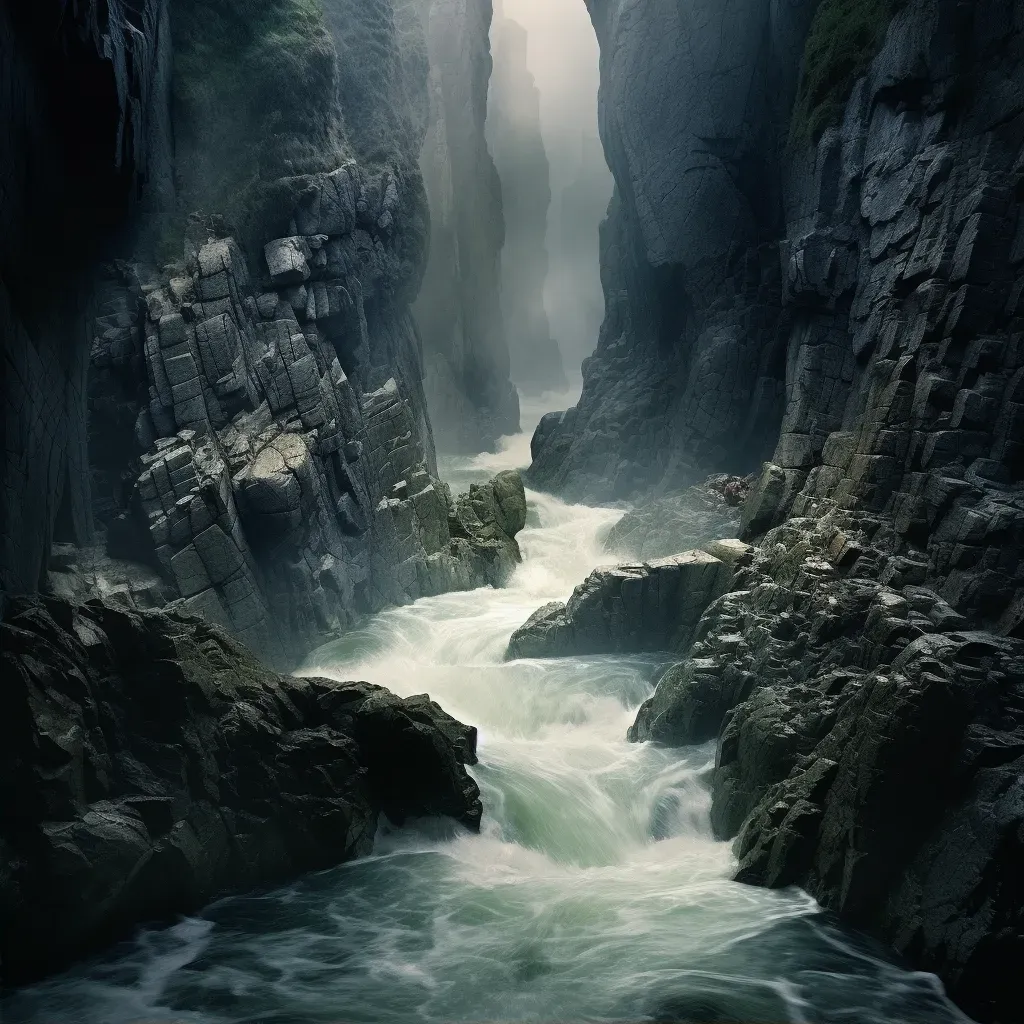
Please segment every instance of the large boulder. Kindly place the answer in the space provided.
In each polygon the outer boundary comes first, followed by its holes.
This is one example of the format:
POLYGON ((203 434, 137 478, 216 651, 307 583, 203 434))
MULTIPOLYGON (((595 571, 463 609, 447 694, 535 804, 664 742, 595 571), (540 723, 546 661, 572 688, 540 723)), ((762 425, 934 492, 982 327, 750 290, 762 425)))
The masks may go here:
POLYGON ((502 586, 506 583, 517 565, 522 561, 521 551, 515 537, 526 525, 527 508, 524 484, 518 471, 502 471, 485 484, 471 484, 469 491, 459 496, 449 517, 449 532, 453 540, 453 552, 459 553, 459 544, 467 544, 469 556, 462 559, 471 565, 474 585, 502 586))
POLYGON ((552 603, 539 610, 511 636, 506 657, 511 658, 685 650, 691 633, 707 606, 731 586, 733 571, 726 562, 704 551, 690 551, 652 562, 597 568, 574 592, 567 604, 552 603))
POLYGON ((0 701, 0 949, 7 983, 36 978, 130 932, 137 924, 194 910, 221 891, 243 889, 332 865, 370 851, 381 813, 397 823, 418 816, 443 815, 476 830, 482 817, 478 788, 463 766, 475 762, 476 731, 450 718, 425 696, 402 699, 375 685, 280 676, 262 667, 235 640, 200 619, 173 614, 125 612, 103 605, 17 599, 1 627, 4 683, 0 701))

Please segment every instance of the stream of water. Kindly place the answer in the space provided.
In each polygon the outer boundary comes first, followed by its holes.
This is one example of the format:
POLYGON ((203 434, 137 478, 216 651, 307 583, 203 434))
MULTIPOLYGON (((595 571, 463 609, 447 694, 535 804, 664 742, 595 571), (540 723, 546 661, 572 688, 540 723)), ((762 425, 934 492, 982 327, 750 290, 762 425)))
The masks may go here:
MULTIPOLYGON (((767 891, 733 883, 731 848, 710 836, 706 782, 714 747, 671 750, 625 742, 637 705, 650 693, 654 664, 633 658, 600 658, 504 663, 508 635, 542 602, 565 598, 595 565, 608 560, 599 542, 621 512, 567 505, 552 497, 530 492, 529 524, 520 539, 525 560, 508 589, 447 595, 381 614, 362 629, 314 653, 303 671, 343 679, 370 679, 404 695, 427 692, 452 714, 479 727, 479 765, 472 770, 482 790, 485 813, 481 835, 459 834, 438 826, 380 833, 374 855, 271 892, 227 898, 172 927, 147 931, 107 956, 14 996, 3 1005, 3 1024, 323 1024, 473 1021, 686 1021, 695 1024, 872 1024, 965 1022, 934 977, 896 966, 878 946, 839 927, 801 891, 767 891)), ((444 464, 442 473, 456 489, 528 460, 528 432, 496 454, 444 464)))

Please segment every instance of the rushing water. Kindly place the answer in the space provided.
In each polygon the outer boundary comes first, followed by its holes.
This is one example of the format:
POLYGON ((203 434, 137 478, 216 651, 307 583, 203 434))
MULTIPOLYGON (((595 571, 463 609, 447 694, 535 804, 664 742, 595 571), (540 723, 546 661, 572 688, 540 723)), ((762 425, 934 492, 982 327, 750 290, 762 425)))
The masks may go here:
MULTIPOLYGON (((4 1024, 130 1024, 172 1021, 193 1024, 317 1024, 470 1021, 664 1021, 853 1024, 963 1022, 934 977, 897 967, 876 946, 839 928, 803 893, 749 888, 730 881, 731 850, 710 837, 705 776, 713 761, 713 747, 671 751, 624 741, 637 705, 649 694, 655 665, 638 659, 609 658, 503 663, 508 635, 541 603, 565 596, 604 556, 599 538, 620 512, 574 506, 531 492, 529 525, 520 538, 525 560, 509 588, 443 596, 378 615, 368 626, 314 653, 304 671, 344 679, 365 677, 405 695, 428 692, 454 715, 480 727, 479 765, 473 769, 482 791, 486 816, 479 836, 435 824, 403 831, 381 830, 374 855, 271 892, 225 899, 171 928, 149 931, 105 957, 9 999, 0 1012, 4 1024)), ((443 472, 456 488, 528 460, 528 433, 497 454, 445 465, 443 472)))

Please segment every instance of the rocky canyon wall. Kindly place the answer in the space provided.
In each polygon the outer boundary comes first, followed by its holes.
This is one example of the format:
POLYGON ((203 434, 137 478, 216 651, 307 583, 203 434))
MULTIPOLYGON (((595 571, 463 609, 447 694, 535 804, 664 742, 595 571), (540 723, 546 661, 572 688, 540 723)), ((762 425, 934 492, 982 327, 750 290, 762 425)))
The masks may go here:
POLYGON ((778 4, 760 0, 724 5, 703 0, 681 4, 666 0, 638 6, 613 0, 592 0, 589 6, 601 48, 600 126, 603 146, 617 186, 608 220, 602 227, 601 254, 606 313, 595 354, 583 364, 583 394, 575 409, 545 419, 534 440, 533 481, 576 497, 621 498, 656 487, 683 484, 705 469, 751 469, 770 453, 784 403, 786 317, 780 298, 778 240, 784 230, 780 153, 786 135, 804 39, 814 2, 778 4))
MULTIPOLYGON (((281 665, 362 614, 443 590, 499 581, 518 553, 499 525, 518 521, 515 486, 457 504, 437 475, 420 340, 410 311, 426 267, 430 217, 418 163, 429 119, 427 44, 417 6, 396 0, 266 1, 257 6, 182 0, 169 30, 166 6, 124 9, 83 4, 5 25, 14 148, 3 212, 12 227, 4 242, 5 393, 10 441, 5 458, 4 588, 11 594, 45 588, 77 600, 99 593, 134 608, 174 603, 228 629, 281 665), (70 223, 56 302, 49 302, 29 258, 63 215, 70 223), (16 159, 34 148, 51 155, 49 177, 37 182, 16 159), (88 121, 66 91, 84 89, 93 89, 88 121), (49 564, 51 537, 70 546, 49 564)), ((486 77, 463 83, 479 109, 485 101, 486 77)))
POLYGON ((602 48, 603 137, 618 184, 615 211, 605 228, 604 275, 609 313, 577 407, 543 420, 534 439, 533 479, 571 493, 604 498, 677 488, 697 473, 764 464, 743 507, 743 537, 671 559, 594 574, 567 603, 540 610, 514 638, 514 652, 669 648, 681 654, 638 715, 631 737, 680 745, 719 739, 712 788, 712 825, 720 838, 736 838, 740 880, 770 886, 800 885, 856 926, 878 935, 923 969, 938 972, 953 997, 977 1020, 1013 1020, 1019 1000, 1021 808, 1024 486, 1024 3, 999 1, 821 2, 817 5, 744 5, 744 18, 719 23, 698 3, 683 6, 591 5, 602 48), (725 116, 762 101, 773 68, 800 67, 800 76, 775 79, 785 118, 768 103, 752 122, 725 116), (643 637, 642 626, 664 600, 673 603, 659 638, 643 637), (664 60, 650 61, 650 46, 672 21, 688 30, 663 43, 664 60), (672 69, 682 85, 637 104, 672 69), (673 105, 699 82, 712 103, 673 105), (679 590, 655 585, 657 573, 690 576, 679 590), (744 178, 742 153, 757 160, 756 194, 744 178), (755 143, 734 125, 775 125, 755 143), (758 63, 778 48, 803 60, 758 63), (764 32, 743 42, 757 16, 764 32), (702 54, 716 70, 702 78, 702 54))
POLYGON ((497 438, 519 429, 519 398, 510 380, 510 361, 500 302, 500 256, 505 237, 500 181, 485 139, 488 86, 492 69, 489 38, 492 12, 491 0, 430 0, 422 6, 429 64, 429 109, 427 130, 420 161, 431 213, 431 238, 425 275, 415 314, 423 342, 427 394, 439 446, 443 451, 472 453, 492 447, 497 438))
POLYGON ((497 5, 491 32, 494 66, 489 92, 487 136, 501 182, 506 231, 501 257, 501 302, 509 349, 512 379, 521 390, 532 393, 564 389, 567 383, 561 352, 552 334, 544 299, 549 269, 547 242, 549 211, 551 203, 550 169, 541 129, 540 93, 528 63, 528 36, 525 27, 505 15, 497 5))

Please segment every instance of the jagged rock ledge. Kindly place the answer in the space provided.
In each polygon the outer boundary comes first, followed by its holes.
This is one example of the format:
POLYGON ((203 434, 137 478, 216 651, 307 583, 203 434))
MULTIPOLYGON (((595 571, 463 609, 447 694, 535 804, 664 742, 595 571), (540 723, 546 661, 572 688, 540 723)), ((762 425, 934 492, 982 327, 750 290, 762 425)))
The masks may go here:
POLYGON ((196 909, 219 892, 250 888, 308 870, 324 868, 370 851, 381 813, 397 824, 411 817, 446 815, 470 829, 478 828, 482 811, 478 788, 463 766, 475 763, 476 730, 451 719, 425 695, 401 699, 369 683, 283 677, 264 668, 224 632, 195 617, 162 613, 130 613, 95 602, 78 606, 58 599, 14 599, 1 627, 4 689, 0 701, 0 914, 4 923, 0 948, 6 984, 32 980, 125 935, 139 924, 196 909))
MULTIPOLYGON (((954 999, 980 1020, 1011 1020, 1018 1004, 1017 968, 1024 943, 1019 865, 1024 862, 1024 640, 979 629, 929 585, 927 558, 902 545, 893 526, 875 516, 822 503, 813 517, 793 519, 767 533, 757 547, 729 540, 657 562, 596 570, 565 605, 546 605, 511 637, 509 657, 671 650, 686 656, 666 670, 629 731, 630 740, 682 745, 719 740, 712 785, 712 826, 721 839, 737 838, 738 880, 773 887, 800 885, 849 923, 883 938, 923 969, 939 973, 954 999)), ((755 519, 762 502, 756 492, 746 513, 755 519)))

